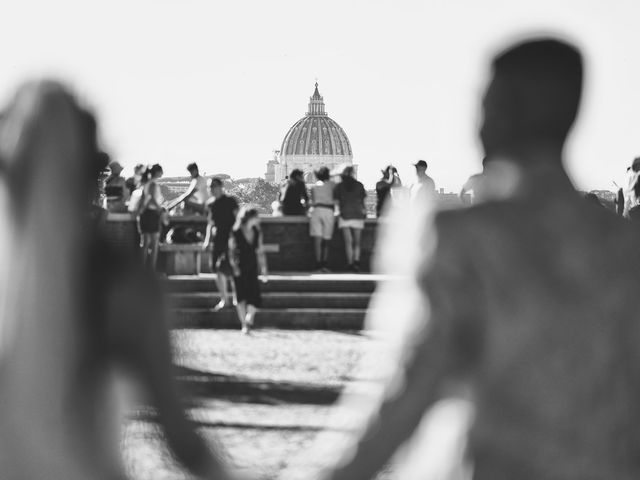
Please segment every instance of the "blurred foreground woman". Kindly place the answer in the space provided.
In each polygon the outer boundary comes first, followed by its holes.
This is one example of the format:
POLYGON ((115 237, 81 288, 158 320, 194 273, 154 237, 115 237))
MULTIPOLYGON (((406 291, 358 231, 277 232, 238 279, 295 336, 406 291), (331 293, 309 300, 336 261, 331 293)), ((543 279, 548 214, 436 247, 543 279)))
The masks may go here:
MULTIPOLYGON (((582 89, 582 57, 576 48, 555 39, 535 39, 511 47, 494 58, 491 81, 483 99, 484 118, 480 136, 487 155, 504 173, 499 198, 466 209, 402 217, 406 223, 391 224, 381 256, 388 269, 402 263, 412 268, 402 289, 397 289, 394 305, 405 305, 408 327, 398 369, 368 424, 337 466, 322 477, 335 480, 370 480, 408 440, 413 453, 407 461, 393 464, 399 479, 552 480, 630 480, 640 478, 640 274, 640 228, 584 201, 571 183, 563 167, 564 144, 577 115, 582 89), (460 436, 446 455, 438 448, 455 424, 460 436), (473 408, 446 409, 448 422, 436 421, 444 412, 442 405, 455 399, 473 408), (419 231, 406 230, 419 219, 419 231), (449 461, 436 472, 432 466, 449 461), (422 428, 439 427, 429 433, 422 428), (404 474, 410 463, 412 474, 404 474)), ((397 313, 378 320, 396 325, 403 320, 397 313)))
POLYGON ((23 86, 0 117, 0 259, 0 475, 3 480, 51 480, 124 479, 119 450, 121 418, 116 414, 114 378, 125 374, 135 381, 146 395, 148 403, 156 409, 168 443, 178 460, 196 475, 209 478, 227 478, 220 465, 186 419, 171 374, 170 348, 159 287, 137 262, 110 250, 92 219, 90 201, 94 197, 98 172, 103 168, 96 144, 96 122, 61 85, 47 81, 23 86))

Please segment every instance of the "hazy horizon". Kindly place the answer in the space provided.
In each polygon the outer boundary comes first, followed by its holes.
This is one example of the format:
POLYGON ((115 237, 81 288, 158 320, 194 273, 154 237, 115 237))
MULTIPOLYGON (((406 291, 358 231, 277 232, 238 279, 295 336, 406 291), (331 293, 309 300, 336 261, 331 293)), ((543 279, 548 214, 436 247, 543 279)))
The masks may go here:
POLYGON ((640 154, 638 113, 640 109, 640 65, 631 49, 640 43, 640 31, 635 27, 640 5, 630 0, 612 2, 539 0, 525 4, 500 0, 480 2, 326 1, 322 3, 297 1, 244 1, 215 4, 201 0, 181 2, 164 0, 94 4, 77 0, 65 0, 54 3, 23 1, 12 6, 0 36, 0 51, 7 67, 0 71, 3 100, 23 81, 32 77, 53 76, 69 82, 99 114, 104 147, 130 171, 134 163, 161 163, 167 175, 184 175, 186 164, 195 160, 206 173, 226 173, 235 178, 264 176, 265 166, 293 123, 304 115, 317 77, 329 116, 339 123, 349 136, 362 181, 370 188, 386 163, 397 165, 405 183, 412 179, 411 163, 425 158, 438 187, 456 192, 467 177, 479 169, 482 153, 476 137, 480 100, 491 55, 517 37, 538 32, 551 32, 572 40, 582 48, 587 64, 587 80, 582 111, 568 150, 568 168, 579 189, 613 189, 612 180, 620 181, 633 157, 640 154))

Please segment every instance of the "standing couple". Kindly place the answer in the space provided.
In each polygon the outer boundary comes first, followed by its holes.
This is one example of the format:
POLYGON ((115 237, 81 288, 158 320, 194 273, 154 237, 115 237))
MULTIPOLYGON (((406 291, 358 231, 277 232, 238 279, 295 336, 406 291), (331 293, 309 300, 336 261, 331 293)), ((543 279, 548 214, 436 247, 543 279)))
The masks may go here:
POLYGON ((226 307, 231 285, 234 293, 234 302, 244 334, 248 334, 253 327, 255 314, 261 303, 260 275, 265 283, 267 278, 267 265, 264 251, 258 211, 250 208, 240 209, 236 199, 226 194, 222 180, 218 178, 212 178, 210 187, 212 196, 206 203, 208 223, 203 249, 207 250, 213 236, 212 265, 216 273, 216 282, 221 299, 214 309, 218 311, 226 307))

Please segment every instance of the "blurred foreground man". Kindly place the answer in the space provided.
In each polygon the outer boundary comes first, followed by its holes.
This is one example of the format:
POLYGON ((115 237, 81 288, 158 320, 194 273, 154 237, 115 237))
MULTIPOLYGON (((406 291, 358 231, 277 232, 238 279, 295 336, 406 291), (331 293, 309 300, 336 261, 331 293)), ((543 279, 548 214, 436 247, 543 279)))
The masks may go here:
MULTIPOLYGON (((577 114, 581 94, 583 66, 579 51, 560 41, 543 39, 519 44, 494 58, 492 78, 484 98, 484 120, 480 134, 487 155, 505 171, 500 200, 487 202, 464 210, 435 213, 421 222, 420 247, 413 278, 413 329, 408 335, 400 368, 357 445, 348 451, 338 468, 323 478, 351 480, 370 479, 415 432, 431 406, 463 391, 476 412, 468 427, 466 458, 456 459, 471 466, 466 472, 452 465, 436 478, 491 480, 622 480, 640 478, 640 364, 639 359, 640 265, 639 232, 636 226, 584 201, 571 184, 563 167, 563 145, 577 114)), ((416 457, 425 470, 443 457, 426 448, 416 457)), ((380 253, 392 266, 394 244, 380 253)), ((418 474, 396 478, 435 478, 418 474)))

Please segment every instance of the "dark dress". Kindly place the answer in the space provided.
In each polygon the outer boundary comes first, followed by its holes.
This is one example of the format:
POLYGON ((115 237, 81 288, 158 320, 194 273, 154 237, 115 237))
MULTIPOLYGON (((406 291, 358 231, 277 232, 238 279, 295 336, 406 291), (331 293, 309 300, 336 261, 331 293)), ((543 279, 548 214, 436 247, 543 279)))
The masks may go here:
POLYGON ((261 299, 260 284, 258 278, 258 266, 257 251, 261 233, 259 229, 254 227, 253 231, 254 235, 253 241, 250 244, 245 237, 241 229, 233 231, 234 238, 236 243, 236 249, 235 253, 241 275, 235 277, 236 298, 238 302, 244 301, 249 305, 257 307, 261 307, 261 299))

